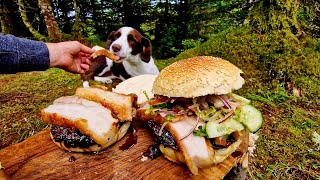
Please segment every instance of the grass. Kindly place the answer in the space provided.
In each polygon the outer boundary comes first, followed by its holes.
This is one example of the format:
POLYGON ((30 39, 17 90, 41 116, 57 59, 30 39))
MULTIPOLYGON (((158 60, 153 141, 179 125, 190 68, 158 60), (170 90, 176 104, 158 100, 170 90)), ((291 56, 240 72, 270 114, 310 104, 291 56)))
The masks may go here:
POLYGON ((58 69, 52 69, 42 72, 35 72, 21 73, 9 75, 0 75, 0 145, 0 149, 12 144, 23 141, 26 138, 40 131, 48 125, 40 119, 40 110, 51 104, 53 100, 61 96, 68 95, 72 95, 77 87, 81 86, 81 82, 78 75, 70 74, 58 69))
POLYGON ((250 175, 251 179, 320 179, 320 153, 316 143, 312 140, 315 132, 319 133, 320 125, 320 108, 317 104, 307 101, 303 98, 298 98, 294 96, 283 87, 283 85, 277 85, 273 88, 262 86, 254 90, 245 92, 244 96, 252 100, 254 105, 260 109, 264 116, 264 123, 262 129, 260 129, 258 133, 260 137, 257 142, 257 150, 255 156, 250 161, 250 175))

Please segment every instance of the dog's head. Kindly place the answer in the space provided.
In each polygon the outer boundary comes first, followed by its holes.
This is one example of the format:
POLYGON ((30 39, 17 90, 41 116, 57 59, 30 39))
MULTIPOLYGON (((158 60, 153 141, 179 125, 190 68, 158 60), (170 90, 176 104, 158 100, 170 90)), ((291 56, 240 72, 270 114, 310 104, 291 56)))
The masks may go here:
POLYGON ((150 41, 146 38, 141 35, 140 32, 133 28, 129 27, 123 27, 115 31, 111 32, 108 37, 107 44, 107 48, 111 52, 115 54, 120 57, 120 61, 127 58, 134 56, 140 56, 141 60, 147 63, 150 61, 151 55, 151 49, 152 49, 150 41))

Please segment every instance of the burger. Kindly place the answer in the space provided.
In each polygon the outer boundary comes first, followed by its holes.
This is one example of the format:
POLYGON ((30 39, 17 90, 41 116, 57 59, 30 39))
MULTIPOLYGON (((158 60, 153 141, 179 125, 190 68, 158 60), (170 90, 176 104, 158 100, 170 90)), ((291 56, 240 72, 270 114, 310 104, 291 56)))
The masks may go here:
POLYGON ((93 152, 100 151, 115 143, 125 135, 129 128, 132 120, 135 115, 137 104, 137 96, 132 94, 126 95, 109 91, 104 86, 93 86, 89 88, 78 88, 74 96, 64 96, 57 99, 49 106, 41 111, 42 120, 51 124, 50 129, 50 136, 54 143, 58 145, 61 148, 73 152, 93 152))
POLYGON ((152 90, 154 98, 148 98, 148 102, 138 109, 136 118, 145 121, 155 136, 159 149, 167 159, 180 164, 186 164, 192 173, 197 175, 200 169, 208 168, 223 161, 234 152, 240 145, 245 137, 248 137, 249 132, 255 132, 261 127, 263 118, 261 112, 251 105, 249 100, 241 96, 234 94, 233 91, 241 88, 245 80, 241 77, 242 71, 231 63, 220 58, 205 56, 199 56, 178 61, 164 68, 156 78, 153 85, 152 90))

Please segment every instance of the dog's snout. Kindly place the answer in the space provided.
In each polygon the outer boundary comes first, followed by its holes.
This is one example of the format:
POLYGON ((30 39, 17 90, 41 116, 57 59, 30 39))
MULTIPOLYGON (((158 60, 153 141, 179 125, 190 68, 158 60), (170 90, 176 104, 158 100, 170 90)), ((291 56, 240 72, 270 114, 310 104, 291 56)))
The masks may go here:
POLYGON ((119 44, 116 44, 112 45, 112 50, 115 52, 119 52, 121 50, 121 46, 119 44))

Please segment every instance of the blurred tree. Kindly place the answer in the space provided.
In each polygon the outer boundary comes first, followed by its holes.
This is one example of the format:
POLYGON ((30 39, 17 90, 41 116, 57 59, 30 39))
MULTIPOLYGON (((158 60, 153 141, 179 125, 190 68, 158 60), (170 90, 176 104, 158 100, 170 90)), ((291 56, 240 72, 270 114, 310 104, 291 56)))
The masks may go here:
POLYGON ((0 4, 0 13, 1 31, 3 33, 9 34, 13 34, 15 33, 13 19, 11 15, 10 14, 9 8, 9 4, 8 0, 2 0, 2 2, 0 4))
MULTIPOLYGON (((49 40, 53 42, 57 42, 61 40, 62 33, 61 35, 61 33, 57 22, 55 19, 52 8, 51 4, 51 0, 38 0, 38 4, 41 10, 42 16, 43 14, 44 19, 47 29, 49 40)), ((20 1, 22 0, 18 0, 20 1)))
POLYGON ((148 20, 151 10, 151 4, 149 0, 123 0, 122 5, 121 4, 123 13, 122 17, 122 22, 125 26, 129 26, 138 29, 141 33, 141 25, 148 20))
POLYGON ((29 31, 25 26, 20 16, 19 7, 16 1, 8 0, 1 0, 0 7, 0 15, 1 27, 2 32, 8 34, 12 34, 16 36, 30 37, 32 35, 29 31))
POLYGON ((63 33, 70 34, 72 33, 72 27, 74 22, 70 12, 73 11, 74 8, 72 2, 69 0, 52 0, 52 5, 54 16, 55 16, 58 23, 59 27, 63 33))
POLYGON ((75 21, 73 28, 73 32, 75 39, 80 39, 81 35, 80 26, 79 9, 78 11, 77 1, 75 0, 73 0, 74 14, 74 23, 75 21))
POLYGON ((211 18, 213 16, 203 16, 203 12, 202 10, 207 8, 207 1, 199 0, 183 0, 171 1, 168 0, 164 1, 158 1, 155 6, 152 13, 154 18, 155 24, 155 31, 154 33, 155 37, 153 41, 154 47, 154 54, 156 58, 163 58, 174 57, 180 52, 184 50, 183 41, 190 39, 197 39, 197 41, 202 38, 200 34, 203 27, 206 22, 207 18, 211 18))
POLYGON ((254 2, 251 10, 246 20, 246 23, 249 23, 250 26, 258 32, 263 33, 270 32, 274 30, 282 30, 288 33, 291 33, 296 35, 301 33, 300 26, 297 19, 298 11, 298 0, 285 0, 287 1, 279 0, 259 0, 254 2))
POLYGON ((30 22, 27 16, 27 12, 25 8, 25 6, 23 0, 18 0, 19 9, 20 15, 21 13, 21 17, 23 21, 23 22, 27 28, 32 34, 36 39, 44 41, 46 37, 40 33, 35 29, 34 28, 30 22))

